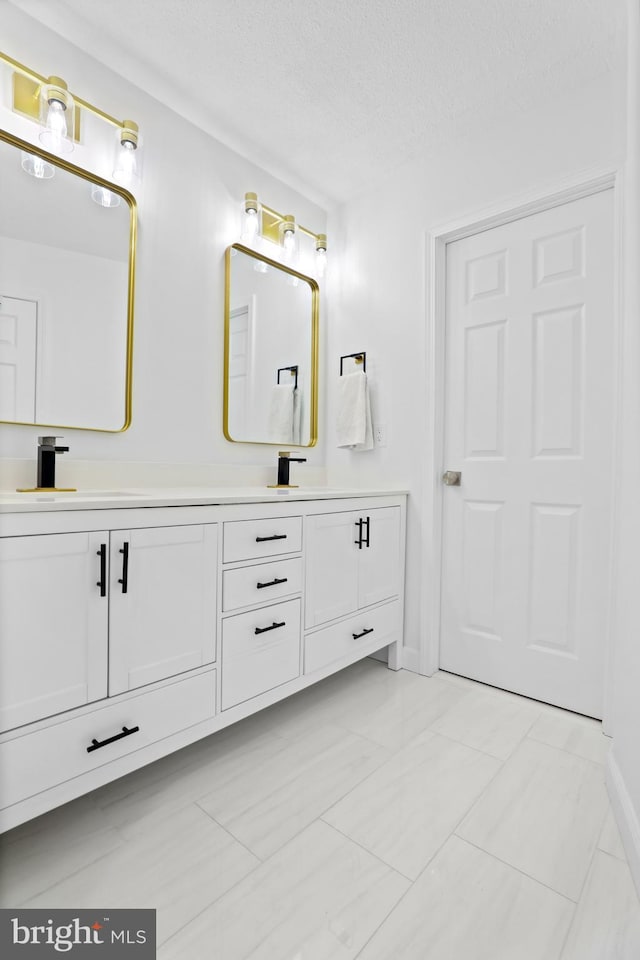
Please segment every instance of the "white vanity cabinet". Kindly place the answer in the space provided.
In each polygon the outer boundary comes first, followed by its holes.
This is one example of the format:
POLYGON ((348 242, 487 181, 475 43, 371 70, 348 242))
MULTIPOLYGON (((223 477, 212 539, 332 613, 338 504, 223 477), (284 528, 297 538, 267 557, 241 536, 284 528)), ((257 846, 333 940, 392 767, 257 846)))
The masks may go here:
POLYGON ((216 659, 217 524, 194 524, 111 531, 110 596, 109 695, 113 696, 195 668, 216 659))
POLYGON ((399 506, 369 508, 355 512, 335 512, 322 514, 307 518, 307 555, 305 597, 305 624, 308 629, 398 595, 404 566, 404 550, 401 521, 401 510, 399 506))
POLYGON ((276 517, 257 516, 249 520, 225 522, 223 526, 223 556, 221 684, 221 707, 226 710, 296 679, 301 669, 302 516, 276 517))
POLYGON ((0 830, 6 830, 277 702, 359 659, 388 647, 389 667, 400 668, 406 497, 389 493, 295 494, 239 497, 214 491, 199 498, 139 494, 125 505, 87 503, 69 508, 54 497, 28 510, 18 496, 14 512, 0 504, 0 830))
POLYGON ((108 534, 102 530, 44 535, 8 537, 0 540, 0 733, 103 698, 107 696, 108 612, 107 592, 108 534))
POLYGON ((162 680, 216 660, 217 524, 190 524, 0 538, 0 580, 2 595, 0 614, 0 732, 162 680))

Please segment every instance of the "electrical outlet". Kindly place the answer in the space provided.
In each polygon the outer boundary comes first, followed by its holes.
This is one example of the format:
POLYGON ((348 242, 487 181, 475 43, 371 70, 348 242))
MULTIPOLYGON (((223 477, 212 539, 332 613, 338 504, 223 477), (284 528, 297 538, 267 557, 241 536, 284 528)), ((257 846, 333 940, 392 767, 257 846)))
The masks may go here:
POLYGON ((374 445, 380 447, 387 447, 387 428, 386 424, 380 423, 374 425, 373 429, 374 439, 374 445))

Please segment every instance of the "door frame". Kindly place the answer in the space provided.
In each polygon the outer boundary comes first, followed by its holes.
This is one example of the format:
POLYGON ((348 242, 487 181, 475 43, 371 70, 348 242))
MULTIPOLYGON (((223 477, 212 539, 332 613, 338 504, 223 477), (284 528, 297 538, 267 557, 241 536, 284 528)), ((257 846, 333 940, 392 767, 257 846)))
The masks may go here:
MULTIPOLYGON (((623 215, 622 179, 616 167, 581 174, 579 178, 559 184, 556 188, 515 197, 488 208, 436 227, 426 235, 426 323, 427 433, 423 459, 424 497, 424 532, 422 552, 422 574, 425 587, 421 595, 421 643, 416 663, 409 663, 405 652, 405 665, 430 676, 439 669, 440 641, 443 532, 442 528, 444 451, 446 282, 446 250, 447 244, 612 188, 614 205, 614 407, 613 463, 619 462, 621 443, 620 431, 622 347, 621 309, 622 303, 622 225, 623 215)), ((613 505, 605 657, 603 730, 609 733, 611 718, 611 698, 612 638, 615 574, 617 558, 617 497, 618 483, 613 470, 611 494, 613 505)))

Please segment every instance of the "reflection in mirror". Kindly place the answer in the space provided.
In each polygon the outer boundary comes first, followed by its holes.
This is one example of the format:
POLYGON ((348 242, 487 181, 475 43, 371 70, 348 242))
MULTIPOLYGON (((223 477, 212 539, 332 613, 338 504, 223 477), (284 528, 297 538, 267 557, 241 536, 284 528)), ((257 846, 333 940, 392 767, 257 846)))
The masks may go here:
POLYGON ((135 201, 125 190, 87 173, 0 130, 0 421, 118 432, 128 427, 131 414, 131 364, 134 256, 135 252, 135 201), (108 196, 115 207, 92 202, 92 192, 102 197, 108 196))
POLYGON ((224 432, 226 438, 233 441, 288 445, 313 446, 317 440, 317 384, 318 286, 314 280, 235 243, 226 253, 224 432))

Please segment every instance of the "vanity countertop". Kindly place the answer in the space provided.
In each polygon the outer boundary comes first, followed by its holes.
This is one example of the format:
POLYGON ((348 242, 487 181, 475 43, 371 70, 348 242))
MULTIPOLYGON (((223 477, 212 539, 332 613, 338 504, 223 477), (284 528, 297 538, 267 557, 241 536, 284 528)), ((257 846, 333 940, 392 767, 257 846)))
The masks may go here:
POLYGON ((23 493, 8 490, 0 491, 0 513, 29 513, 68 510, 84 510, 179 506, 191 506, 312 500, 323 500, 404 495, 408 493, 408 489, 390 488, 353 488, 307 487, 302 486, 298 488, 274 489, 262 487, 227 488, 203 487, 163 488, 138 488, 130 487, 125 490, 100 490, 86 489, 75 492, 23 493))

